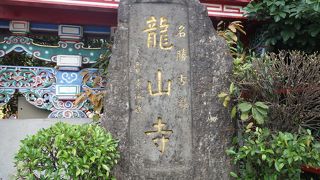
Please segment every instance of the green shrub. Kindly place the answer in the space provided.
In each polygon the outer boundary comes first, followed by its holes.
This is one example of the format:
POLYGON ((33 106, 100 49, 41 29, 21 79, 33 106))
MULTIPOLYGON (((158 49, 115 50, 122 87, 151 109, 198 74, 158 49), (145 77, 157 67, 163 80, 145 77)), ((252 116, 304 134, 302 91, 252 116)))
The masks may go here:
POLYGON ((238 177, 238 179, 260 179, 273 180, 282 179, 280 180, 289 179, 300 179, 301 165, 320 166, 320 144, 316 141, 314 139, 309 130, 299 135, 286 132, 279 132, 273 136, 267 129, 256 128, 255 130, 245 134, 243 146, 237 149, 233 147, 227 151, 227 152, 239 166, 239 176, 235 173, 230 173, 234 177, 238 177))
POLYGON ((257 1, 251 1, 245 9, 248 17, 254 19, 262 21, 263 26, 260 34, 263 40, 267 46, 274 45, 278 48, 283 49, 297 49, 307 51, 317 51, 320 46, 320 23, 319 19, 320 15, 320 0, 259 0, 257 1))
MULTIPOLYGON (((222 92, 218 95, 224 106, 231 110, 230 114, 236 125, 237 132, 237 136, 234 141, 236 145, 227 151, 234 161, 237 166, 237 173, 233 172, 229 174, 238 179, 262 179, 267 180, 300 179, 301 167, 303 165, 320 166, 320 123, 319 119, 320 115, 319 102, 320 93, 319 89, 320 81, 319 71, 320 67, 320 57, 319 53, 309 54, 297 51, 281 51, 277 54, 273 53, 269 53, 258 56, 241 47, 241 43, 231 41, 234 34, 233 28, 228 28, 231 30, 225 30, 218 33, 227 40, 231 52, 234 58, 233 62, 234 66, 229 89, 222 92), (301 129, 310 129, 305 131, 301 129)), ((251 1, 251 6, 259 4, 258 11, 269 10, 264 6, 266 2, 273 4, 280 2, 281 0, 262 0, 260 1, 251 1)), ((297 3, 297 1, 282 0, 288 3, 297 3)), ((277 35, 281 34, 277 28, 277 35)), ((284 23, 279 23, 285 28, 284 23)), ((315 48, 310 46, 309 50, 315 48)), ((261 13, 263 17, 266 14, 261 13)))
POLYGON ((15 164, 17 168, 17 178, 20 179, 112 179, 110 172, 112 168, 117 162, 119 155, 117 148, 117 142, 112 138, 111 134, 107 133, 103 128, 97 125, 88 124, 86 125, 72 125, 64 123, 58 123, 47 129, 40 130, 37 134, 28 137, 21 141, 20 149, 15 157, 15 164))
POLYGON ((246 70, 244 74, 234 74, 232 78, 232 83, 229 91, 222 92, 219 96, 224 103, 227 99, 229 101, 225 104, 233 109, 231 113, 233 118, 239 120, 239 129, 245 130, 247 125, 253 122, 255 126, 268 128, 274 132, 278 131, 294 133, 299 133, 299 128, 310 129, 315 137, 320 141, 320 108, 319 110, 320 103, 319 99, 320 93, 319 89, 320 81, 320 76, 319 72, 320 66, 320 54, 316 53, 312 54, 307 54, 303 52, 295 51, 282 51, 276 54, 274 53, 269 53, 259 58, 253 58, 245 63, 250 64, 250 68, 246 70), (253 110, 256 106, 256 111, 253 110))

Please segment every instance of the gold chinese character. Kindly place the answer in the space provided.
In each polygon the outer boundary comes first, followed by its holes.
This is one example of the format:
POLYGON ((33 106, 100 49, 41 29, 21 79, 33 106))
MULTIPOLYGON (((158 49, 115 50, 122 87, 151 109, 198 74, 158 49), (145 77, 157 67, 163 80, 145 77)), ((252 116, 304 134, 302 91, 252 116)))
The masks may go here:
POLYGON ((163 17, 161 17, 160 20, 160 48, 165 50, 169 50, 173 48, 173 44, 171 44, 169 43, 168 34, 168 30, 169 26, 167 18, 163 17))
POLYGON ((182 109, 184 110, 188 108, 189 106, 187 102, 187 99, 185 98, 180 97, 178 100, 178 106, 182 109))
POLYGON ((148 82, 148 86, 147 88, 150 95, 153 96, 168 95, 169 97, 171 90, 171 82, 172 84, 171 80, 167 80, 168 84, 167 90, 163 90, 162 85, 162 72, 159 70, 158 69, 157 76, 157 92, 153 92, 152 89, 152 84, 149 80, 148 82))
POLYGON ((185 61, 187 58, 188 57, 187 53, 188 52, 184 49, 177 51, 177 60, 180 61, 185 61))
MULTIPOLYGON (((157 20, 154 16, 150 16, 147 20, 147 28, 142 32, 144 32, 148 33, 147 40, 147 47, 149 48, 153 48, 157 47, 157 32, 158 28, 157 24, 157 20)), ((160 20, 159 30, 160 32, 159 45, 160 49, 167 50, 169 50, 173 48, 173 43, 172 45, 169 41, 168 34, 168 30, 169 26, 168 19, 165 17, 161 17, 160 20)))
POLYGON ((143 31, 148 33, 147 42, 147 46, 148 48, 152 47, 152 48, 156 47, 157 41, 156 43, 157 39, 157 31, 156 33, 157 28, 156 24, 157 22, 156 18, 154 16, 150 16, 147 21, 147 23, 148 27, 143 31))
POLYGON ((187 77, 182 75, 182 73, 178 78, 181 85, 185 85, 187 81, 187 77))
POLYGON ((185 26, 181 25, 179 27, 179 31, 178 36, 181 37, 185 37, 186 35, 185 30, 185 26))
POLYGON ((158 117, 157 120, 157 122, 152 125, 155 130, 147 131, 145 133, 147 136, 156 134, 156 137, 152 139, 152 140, 157 147, 159 147, 159 151, 162 153, 164 153, 166 145, 169 141, 169 135, 173 133, 173 131, 172 130, 164 129, 166 127, 166 123, 163 123, 161 117, 158 117))
POLYGON ((169 138, 164 137, 166 136, 162 136, 159 138, 155 138, 152 140, 157 147, 159 147, 159 151, 162 153, 164 153, 166 145, 166 143, 170 142, 169 141, 169 138))

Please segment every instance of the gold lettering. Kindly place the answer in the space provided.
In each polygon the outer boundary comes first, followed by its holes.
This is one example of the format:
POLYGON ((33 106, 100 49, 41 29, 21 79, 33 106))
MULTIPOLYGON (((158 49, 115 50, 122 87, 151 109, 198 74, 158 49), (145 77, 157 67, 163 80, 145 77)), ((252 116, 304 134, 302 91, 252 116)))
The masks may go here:
POLYGON ((181 37, 185 37, 186 35, 185 30, 185 26, 181 25, 179 27, 179 31, 178 36, 181 37))
POLYGON ((178 78, 181 85, 185 85, 187 81, 187 77, 182 75, 182 73, 178 78))
MULTIPOLYGON (((152 16, 150 16, 147 20, 147 28, 142 32, 144 32, 148 33, 147 40, 147 47, 150 48, 156 48, 157 46, 157 29, 158 31, 157 21, 156 17, 152 16)), ((173 48, 173 43, 172 45, 169 41, 168 32, 169 26, 168 19, 165 17, 161 17, 160 20, 159 30, 160 32, 159 45, 160 49, 165 50, 169 50, 173 48)))
POLYGON ((187 58, 188 57, 187 53, 188 52, 184 49, 177 51, 177 60, 180 61, 185 61, 187 58))
POLYGON ((157 90, 156 92, 152 91, 152 84, 149 80, 148 82, 148 86, 147 87, 148 91, 151 96, 155 96, 166 95, 170 96, 171 88, 171 82, 172 84, 171 80, 167 80, 168 84, 167 90, 163 90, 162 83, 162 72, 159 70, 158 69, 157 76, 157 90))
POLYGON ((173 44, 171 44, 169 43, 168 34, 168 27, 169 29, 168 19, 164 17, 161 17, 160 20, 160 48, 164 50, 169 50, 173 48, 173 44))
POLYGON ((163 123, 161 117, 158 117, 157 120, 157 122, 152 125, 155 130, 147 131, 145 133, 147 136, 156 134, 158 136, 152 139, 152 140, 154 144, 158 147, 160 152, 163 153, 165 152, 166 145, 169 141, 169 137, 173 132, 172 130, 164 129, 166 127, 166 123, 163 123))
POLYGON ((148 33, 147 42, 147 47, 150 48, 155 48, 157 43, 156 40, 157 42, 157 32, 156 34, 157 27, 156 25, 157 21, 155 17, 154 16, 150 16, 147 20, 147 25, 148 27, 143 31, 148 33))
POLYGON ((164 153, 166 145, 169 141, 169 138, 167 138, 163 136, 160 137, 162 138, 155 138, 152 140, 157 147, 159 147, 159 151, 162 153, 164 153), (158 142, 159 140, 160 142, 160 143, 158 142))

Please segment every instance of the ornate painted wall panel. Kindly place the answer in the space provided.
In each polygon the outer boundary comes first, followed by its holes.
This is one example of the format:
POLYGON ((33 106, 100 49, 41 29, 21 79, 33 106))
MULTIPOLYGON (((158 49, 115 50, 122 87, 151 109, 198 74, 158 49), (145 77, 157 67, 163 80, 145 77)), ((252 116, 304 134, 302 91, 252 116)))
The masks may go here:
POLYGON ((78 55, 82 56, 82 63, 84 64, 95 63, 96 61, 105 50, 98 48, 85 48, 82 42, 75 43, 77 42, 71 42, 61 41, 55 46, 46 46, 33 43, 33 39, 27 37, 21 36, 11 36, 5 38, 3 42, 0 42, 0 57, 1 57, 13 51, 20 52, 24 51, 29 54, 41 60, 57 62, 57 55, 61 54, 66 55, 78 55))
POLYGON ((52 111, 48 118, 82 118, 87 117, 86 113, 91 111, 93 107, 87 100, 77 105, 76 105, 73 97, 75 97, 86 88, 96 91, 101 91, 105 87, 105 83, 99 75, 98 69, 86 69, 76 72, 70 72, 60 71, 53 68, 37 67, 7 66, 0 66, 0 105, 6 104, 12 97, 15 92, 21 92, 29 103, 39 108, 52 111), (79 91, 75 92, 70 92, 68 88, 66 92, 58 92, 57 84, 61 84, 66 87, 79 86, 79 91), (88 71, 90 77, 86 83, 83 83, 83 72, 88 71), (70 98, 60 98, 61 94, 64 97, 63 93, 73 96, 70 98), (98 78, 102 80, 96 83, 94 78, 98 78))
POLYGON ((93 64, 99 59, 106 50, 101 48, 85 48, 83 43, 78 41, 82 38, 83 32, 82 27, 70 25, 60 25, 58 33, 60 40, 57 45, 53 46, 42 45, 34 43, 32 38, 26 37, 26 34, 30 31, 29 22, 17 21, 11 21, 10 26, 10 30, 14 35, 5 38, 0 44, 0 58, 13 51, 18 52, 25 52, 30 56, 34 57, 38 60, 50 61, 57 64, 56 68, 43 67, 7 66, 0 66, 0 106, 8 103, 15 93, 19 92, 25 97, 28 102, 38 108, 48 110, 52 112, 48 118, 86 118, 88 113, 94 110, 88 99, 76 105, 75 100, 79 94, 83 92, 87 88, 97 92, 103 90, 105 86, 104 80, 97 69, 89 68, 82 69, 84 64, 93 64))

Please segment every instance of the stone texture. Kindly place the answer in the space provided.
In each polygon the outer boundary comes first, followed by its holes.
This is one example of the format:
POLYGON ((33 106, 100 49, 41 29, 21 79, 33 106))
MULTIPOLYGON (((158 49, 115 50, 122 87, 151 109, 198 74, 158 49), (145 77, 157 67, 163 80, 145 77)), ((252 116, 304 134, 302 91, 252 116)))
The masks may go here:
POLYGON ((218 101, 217 94, 223 89, 228 87, 227 78, 231 68, 231 57, 227 54, 228 50, 224 41, 214 33, 212 24, 207 15, 206 8, 195 0, 125 0, 120 3, 118 18, 118 28, 113 49, 113 55, 110 62, 106 102, 106 114, 103 125, 120 141, 121 161, 115 169, 115 175, 118 179, 131 180, 151 179, 158 180, 184 180, 193 179, 197 180, 228 179, 231 165, 225 151, 230 144, 234 129, 228 114, 218 101), (160 49, 161 35, 165 38, 166 32, 168 36, 167 45, 173 45, 172 49, 166 50, 160 49), (149 49, 147 38, 150 32, 154 32, 156 36, 156 46, 151 42, 149 49), (148 31, 148 20, 155 23, 156 31, 148 31), (155 124, 161 118, 163 134, 159 133, 155 124), (168 140, 162 149, 161 138, 168 140), (162 86, 162 94, 158 94, 158 84, 162 86), (157 81, 159 73, 161 73, 161 84, 157 81), (186 37, 180 36, 181 32, 185 33, 186 37), (168 31, 165 31, 165 25, 168 25, 168 31), (148 85, 153 89, 151 93, 148 85), (170 94, 165 91, 171 89, 170 94))

